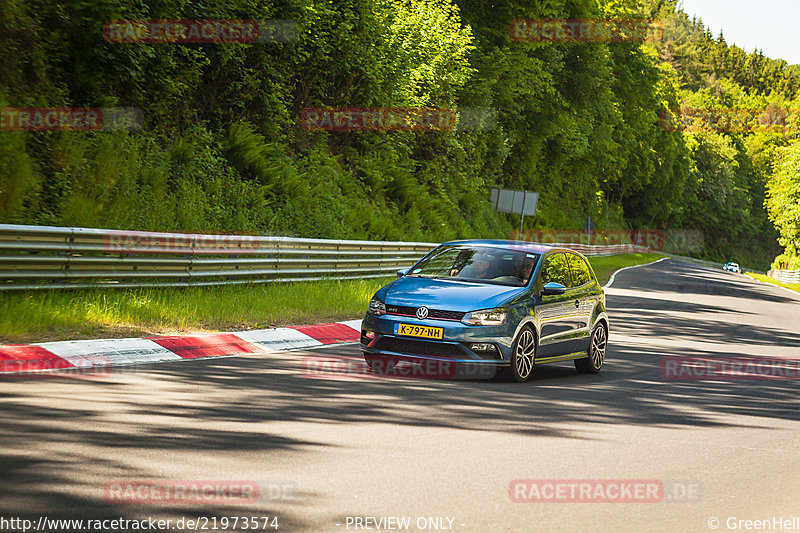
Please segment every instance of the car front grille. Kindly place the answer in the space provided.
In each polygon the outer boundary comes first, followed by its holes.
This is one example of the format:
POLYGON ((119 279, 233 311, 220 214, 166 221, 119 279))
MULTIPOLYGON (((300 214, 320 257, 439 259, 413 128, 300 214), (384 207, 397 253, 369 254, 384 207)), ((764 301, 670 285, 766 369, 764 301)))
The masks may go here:
POLYGON ((456 345, 442 342, 434 342, 391 337, 382 337, 375 344, 373 348, 377 350, 394 352, 402 354, 439 357, 463 357, 466 353, 456 345))
MULTIPOLYGON (((461 312, 441 310, 429 309, 428 318, 459 321, 464 317, 465 313, 461 312)), ((394 315, 401 315, 416 316, 416 314, 418 307, 403 306, 387 305, 387 314, 394 315)))

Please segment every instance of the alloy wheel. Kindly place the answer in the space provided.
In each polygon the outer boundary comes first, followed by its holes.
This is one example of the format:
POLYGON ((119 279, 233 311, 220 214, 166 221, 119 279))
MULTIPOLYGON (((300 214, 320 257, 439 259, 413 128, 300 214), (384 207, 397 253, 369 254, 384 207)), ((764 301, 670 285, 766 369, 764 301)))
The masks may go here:
POLYGON ((590 350, 591 350, 590 358, 592 365, 595 369, 601 368, 604 362, 607 344, 607 337, 605 327, 601 326, 597 327, 592 338, 590 350))
POLYGON ((529 329, 525 329, 521 333, 516 346, 515 355, 515 362, 517 374, 523 379, 527 379, 530 375, 533 369, 535 359, 536 345, 534 335, 529 329))

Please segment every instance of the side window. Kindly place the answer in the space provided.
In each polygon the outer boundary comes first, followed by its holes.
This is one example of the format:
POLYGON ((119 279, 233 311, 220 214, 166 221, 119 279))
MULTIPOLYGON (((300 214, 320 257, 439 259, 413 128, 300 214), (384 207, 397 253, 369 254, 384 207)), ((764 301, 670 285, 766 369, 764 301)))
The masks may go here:
POLYGON ((562 253, 555 253, 546 257, 542 272, 542 283, 545 284, 551 282, 559 283, 568 288, 571 286, 570 275, 566 254, 562 253))
POLYGON ((569 263, 573 281, 573 286, 577 287, 589 282, 592 280, 592 276, 588 266, 582 258, 574 254, 568 254, 569 258, 569 263))

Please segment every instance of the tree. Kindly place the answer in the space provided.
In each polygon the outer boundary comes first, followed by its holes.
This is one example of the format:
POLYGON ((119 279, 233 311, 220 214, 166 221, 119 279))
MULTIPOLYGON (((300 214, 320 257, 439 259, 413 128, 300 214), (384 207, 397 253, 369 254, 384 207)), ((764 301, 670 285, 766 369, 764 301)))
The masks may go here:
POLYGON ((768 194, 765 204, 771 219, 780 233, 779 242, 786 249, 783 260, 787 261, 792 258, 800 258, 800 141, 796 141, 780 151, 779 158, 775 165, 775 171, 768 183, 768 194))

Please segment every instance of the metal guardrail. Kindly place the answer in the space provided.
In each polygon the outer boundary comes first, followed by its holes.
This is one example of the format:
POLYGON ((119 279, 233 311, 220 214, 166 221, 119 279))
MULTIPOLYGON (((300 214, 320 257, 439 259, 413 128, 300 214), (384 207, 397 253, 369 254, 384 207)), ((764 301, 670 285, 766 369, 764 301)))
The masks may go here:
POLYGON ((718 269, 722 269, 723 264, 691 257, 668 253, 660 252, 670 257, 677 260, 702 266, 718 269))
POLYGON ((643 246, 631 244, 605 245, 593 245, 570 243, 545 243, 543 244, 567 248, 576 251, 586 256, 605 256, 632 253, 647 253, 653 251, 643 246))
MULTIPOLYGON (((674 259, 715 269, 722 269, 725 264, 705 260, 663 252, 660 252, 674 259)), ((761 274, 767 274, 767 272, 760 270, 744 267, 740 267, 743 273, 749 272, 761 274)))
POLYGON ((391 276, 397 269, 409 266, 435 247, 435 243, 355 241, 231 235, 182 234, 0 224, 0 290, 109 287, 172 286, 197 286, 278 281, 305 281, 332 278, 347 279, 391 276))
POLYGON ((767 273, 767 275, 780 282, 790 284, 800 284, 800 270, 772 270, 767 273))
MULTIPOLYGON (((391 276, 398 269, 410 266, 435 247, 436 243, 312 239, 258 236, 185 234, 81 228, 0 224, 0 290, 80 288, 101 287, 199 286, 247 283, 306 281, 334 278, 353 279, 391 276)), ((553 244, 574 249, 586 255, 607 255, 644 251, 642 247, 629 244, 610 246, 570 244, 553 244)))

